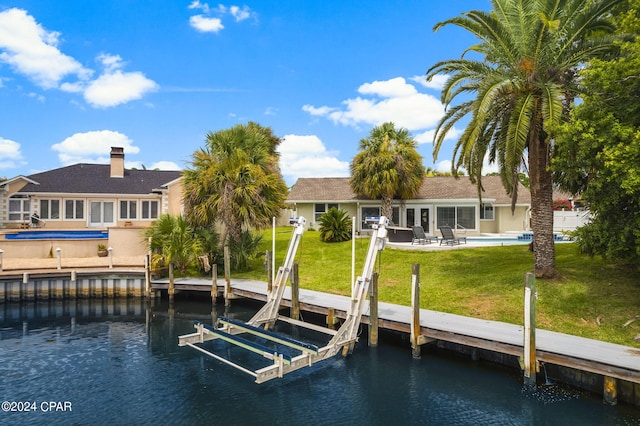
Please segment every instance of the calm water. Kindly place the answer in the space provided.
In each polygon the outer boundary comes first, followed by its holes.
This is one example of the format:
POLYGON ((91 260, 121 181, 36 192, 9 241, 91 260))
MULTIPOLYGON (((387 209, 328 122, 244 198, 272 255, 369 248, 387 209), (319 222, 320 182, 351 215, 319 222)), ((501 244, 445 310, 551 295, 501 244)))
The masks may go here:
MULTIPOLYGON (((2 401, 16 402, 12 408, 32 411, 0 411, 0 424, 66 424, 125 425, 131 424, 230 425, 272 424, 277 425, 419 425, 631 425, 640 424, 640 409, 627 406, 607 407, 601 400, 553 385, 540 387, 535 393, 523 393, 520 378, 482 363, 447 355, 424 354, 421 360, 412 360, 409 344, 394 336, 384 336, 379 348, 367 348, 364 334, 353 355, 345 359, 340 356, 258 386, 251 377, 187 347, 177 347, 177 336, 192 332, 194 319, 211 323, 212 317, 221 314, 245 320, 250 318, 258 307, 236 303, 227 311, 220 304, 212 311, 210 302, 195 300, 178 300, 172 312, 165 305, 148 308, 140 301, 74 301, 0 305, 0 395, 2 401)), ((239 361, 247 361, 256 357, 228 348, 221 342, 210 342, 215 348, 239 361)))

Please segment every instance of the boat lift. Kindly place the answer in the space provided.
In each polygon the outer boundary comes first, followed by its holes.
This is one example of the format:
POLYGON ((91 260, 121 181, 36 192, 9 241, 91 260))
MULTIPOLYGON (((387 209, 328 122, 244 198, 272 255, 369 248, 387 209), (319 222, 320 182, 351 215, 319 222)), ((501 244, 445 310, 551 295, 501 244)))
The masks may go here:
POLYGON ((189 346, 254 377, 256 383, 262 383, 275 378, 282 378, 284 374, 309 366, 315 363, 332 357, 341 351, 345 356, 351 353, 358 338, 357 334, 364 310, 378 252, 384 249, 387 234, 386 219, 383 215, 377 223, 371 224, 373 230, 362 274, 356 280, 352 289, 351 302, 344 322, 338 330, 331 329, 284 316, 278 314, 286 283, 292 269, 295 255, 303 232, 306 221, 302 216, 295 226, 283 265, 279 268, 275 282, 264 306, 247 323, 219 316, 215 328, 197 321, 194 323, 195 333, 179 336, 179 346, 189 346), (197 345, 213 339, 220 339, 263 356, 273 361, 272 365, 253 371, 197 345), (284 336, 270 331, 278 320, 332 336, 326 346, 321 347, 284 336), (300 353, 294 356, 262 345, 257 342, 238 336, 243 333, 250 334, 300 353))

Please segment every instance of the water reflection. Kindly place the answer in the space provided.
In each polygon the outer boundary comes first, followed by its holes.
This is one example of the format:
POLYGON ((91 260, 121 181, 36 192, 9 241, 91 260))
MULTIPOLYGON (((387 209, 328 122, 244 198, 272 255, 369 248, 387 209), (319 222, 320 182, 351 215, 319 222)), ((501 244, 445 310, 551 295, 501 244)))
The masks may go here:
MULTIPOLYGON (((365 333, 350 358, 340 356, 261 385, 254 384, 251 377, 189 348, 177 346, 177 336, 192 332, 194 320, 212 324, 218 314, 247 321, 258 307, 236 303, 230 308, 197 300, 180 300, 170 309, 162 303, 150 307, 140 300, 116 300, 100 299, 0 305, 0 394, 3 401, 69 401, 73 411, 0 412, 0 423, 9 424, 223 424, 228 425, 267 424, 294 425, 303 424, 396 425, 415 424, 507 424, 583 425, 639 424, 640 410, 629 406, 606 407, 600 400, 557 386, 544 386, 532 393, 523 393, 520 378, 483 363, 423 350, 422 359, 413 360, 408 343, 394 336, 382 336, 379 348, 367 348, 365 333)), ((244 353, 219 342, 209 342, 227 356, 244 361, 256 355, 244 353)), ((301 339, 309 337, 299 330, 301 339)))

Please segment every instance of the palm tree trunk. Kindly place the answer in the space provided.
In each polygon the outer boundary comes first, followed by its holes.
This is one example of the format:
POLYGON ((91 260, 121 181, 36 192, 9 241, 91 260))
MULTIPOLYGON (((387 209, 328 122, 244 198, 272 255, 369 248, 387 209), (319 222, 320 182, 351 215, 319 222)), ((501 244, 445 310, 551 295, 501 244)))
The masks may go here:
POLYGON ((392 197, 383 196, 381 202, 381 215, 384 216, 390 221, 392 220, 392 197))
POLYGON ((553 233, 553 197, 552 174, 548 166, 549 159, 548 146, 543 136, 538 136, 529 143, 529 165, 531 188, 531 225, 534 235, 533 247, 534 257, 534 274, 540 278, 552 278, 558 275, 555 266, 555 249, 553 233))

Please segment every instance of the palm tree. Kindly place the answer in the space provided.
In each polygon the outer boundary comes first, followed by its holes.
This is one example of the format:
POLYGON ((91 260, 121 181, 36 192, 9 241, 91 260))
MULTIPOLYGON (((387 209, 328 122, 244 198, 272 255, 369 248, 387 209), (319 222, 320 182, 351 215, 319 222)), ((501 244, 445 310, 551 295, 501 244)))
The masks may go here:
POLYGON ((145 229, 144 234, 145 238, 150 239, 150 248, 152 252, 152 263, 153 267, 166 266, 173 263, 181 273, 185 273, 190 265, 195 264, 199 256, 203 254, 204 250, 203 243, 192 226, 188 224, 183 216, 176 216, 164 214, 157 219, 151 227, 145 229))
POLYGON ((347 241, 352 238, 352 222, 346 211, 334 208, 330 208, 328 211, 319 217, 318 221, 320 225, 320 239, 325 242, 338 242, 347 241))
POLYGON ((417 144, 406 128, 396 129, 391 121, 378 126, 374 127, 368 137, 361 140, 359 146, 360 151, 354 158, 351 164, 351 185, 354 193, 374 199, 381 199, 381 215, 392 218, 392 201, 395 196, 402 200, 414 198, 418 192, 424 179, 425 171, 420 154, 416 150, 417 144))
POLYGON ((192 156, 192 168, 184 171, 184 199, 186 214, 190 222, 200 226, 210 226, 218 220, 224 225, 221 240, 222 245, 228 243, 228 238, 240 244, 243 230, 268 226, 272 217, 277 216, 283 207, 287 192, 287 187, 281 175, 278 163, 279 156, 276 149, 281 140, 272 134, 271 130, 250 121, 247 125, 239 124, 229 129, 207 134, 206 147, 196 151, 192 156))
POLYGON ((438 153, 448 131, 465 116, 471 115, 470 120, 454 149, 452 169, 466 168, 472 180, 477 183, 480 193, 483 160, 487 154, 490 162, 498 162, 503 183, 512 198, 512 208, 517 203, 518 173, 528 169, 532 204, 531 225, 535 236, 534 249, 534 271, 539 278, 556 276, 552 205, 553 181, 549 166, 553 150, 553 129, 568 116, 568 112, 578 91, 577 69, 591 59, 613 52, 613 25, 606 20, 608 11, 621 0, 492 0, 493 10, 487 12, 474 10, 435 25, 434 31, 451 23, 474 34, 481 40, 466 51, 477 54, 480 58, 462 58, 439 62, 427 70, 427 80, 440 73, 450 75, 440 97, 447 108, 458 95, 475 94, 475 98, 465 100, 447 110, 437 127, 434 139, 434 158, 438 153))

